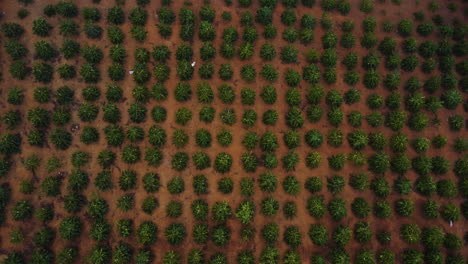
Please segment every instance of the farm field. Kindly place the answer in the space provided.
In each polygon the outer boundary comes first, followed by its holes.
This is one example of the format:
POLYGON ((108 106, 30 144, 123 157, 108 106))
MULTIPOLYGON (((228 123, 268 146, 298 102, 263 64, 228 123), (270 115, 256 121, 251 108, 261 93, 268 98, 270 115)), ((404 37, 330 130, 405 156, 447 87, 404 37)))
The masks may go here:
POLYGON ((78 0, 72 1, 0 0, 0 177, 0 264, 136 263, 191 264, 300 264, 393 264, 468 264, 468 0, 447 1, 373 0, 78 0))

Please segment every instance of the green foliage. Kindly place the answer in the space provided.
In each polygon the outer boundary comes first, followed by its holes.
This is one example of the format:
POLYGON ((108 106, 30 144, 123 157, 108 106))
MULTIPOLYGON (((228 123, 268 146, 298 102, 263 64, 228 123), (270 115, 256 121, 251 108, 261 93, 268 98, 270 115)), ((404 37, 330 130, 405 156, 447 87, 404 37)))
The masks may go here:
POLYGON ((415 206, 413 201, 409 199, 403 199, 403 198, 395 201, 395 210, 397 214, 404 217, 408 217, 412 215, 414 211, 414 206, 415 206))
POLYGON ((333 221, 338 222, 347 216, 346 204, 345 200, 344 200, 340 198, 334 198, 329 201, 329 202, 327 207, 333 221))
POLYGON ((364 222, 360 221, 362 222, 357 222, 354 226, 354 227, 353 231, 355 240, 359 243, 363 244, 368 243, 371 239, 373 235, 370 226, 367 222, 364 222))
POLYGON ((185 226, 179 223, 173 223, 166 227, 166 228, 164 232, 167 240, 171 245, 178 245, 183 242, 184 239, 186 235, 186 230, 185 226))
POLYGON ((1 26, 0 30, 5 36, 6 37, 10 39, 19 39, 25 32, 24 28, 20 25, 15 23, 7 22, 9 23, 3 23, 1 26))
POLYGON ((294 63, 297 61, 298 51, 297 49, 292 46, 285 46, 281 48, 280 52, 280 56, 283 63, 294 63))
POLYGON ((286 244, 293 248, 299 247, 302 243, 302 235, 297 226, 287 226, 283 234, 283 239, 286 244))
POLYGON ((185 185, 184 180, 180 177, 173 177, 167 184, 167 188, 171 194, 177 194, 182 193, 185 189, 185 185))
POLYGON ((343 189, 345 185, 345 181, 343 177, 340 176, 335 174, 331 177, 328 177, 327 180, 327 187, 328 191, 332 193, 332 194, 336 194, 340 193, 343 189))
POLYGON ((400 236, 402 240, 409 244, 415 244, 420 242, 421 236, 421 230, 417 224, 404 224, 400 226, 400 236))
POLYGON ((430 158, 424 155, 422 155, 412 159, 412 168, 414 169, 417 174, 424 176, 429 174, 432 170, 432 162, 430 158))
POLYGON ((443 220, 447 222, 451 222, 449 221, 455 222, 459 220, 460 214, 460 208, 452 203, 448 203, 441 207, 441 209, 440 214, 443 220))
POLYGON ((150 221, 146 221, 142 223, 141 223, 137 230, 137 232, 138 242, 145 246, 151 245, 155 243, 157 241, 158 235, 157 236, 158 229, 157 225, 154 222, 150 221))
POLYGON ((84 29, 84 31, 88 38, 93 39, 100 39, 102 35, 103 31, 103 29, 98 25, 94 24, 90 22, 86 22, 84 29))
POLYGON ((64 197, 64 206, 66 211, 70 213, 76 213, 80 212, 82 208, 83 208, 87 201, 85 197, 77 192, 72 192, 64 197))
POLYGON ((223 123, 227 125, 231 126, 236 122, 236 118, 235 111, 233 108, 224 108, 220 113, 220 118, 223 123))
POLYGON ((406 113, 404 111, 398 110, 388 112, 385 118, 385 125, 387 126, 394 131, 398 131, 402 129, 406 121, 407 117, 406 113))
POLYGON ((34 244, 38 247, 42 247, 43 248, 51 243, 52 243, 55 238, 55 234, 54 230, 49 227, 46 227, 42 228, 34 234, 33 239, 34 244))
POLYGON ((368 189, 370 185, 368 177, 368 175, 364 173, 360 173, 356 174, 351 174, 350 180, 349 183, 352 188, 361 192, 362 192, 368 189))
POLYGON ((79 73, 83 79, 86 83, 96 83, 99 81, 101 77, 99 69, 94 65, 90 63, 83 63, 81 67, 79 73))
POLYGON ((222 152, 217 154, 214 163, 214 167, 217 172, 222 173, 226 173, 230 171, 232 164, 232 157, 228 153, 222 152))
POLYGON ((59 231, 60 237, 66 240, 72 241, 76 239, 80 236, 82 227, 82 223, 79 217, 74 216, 71 216, 64 218, 61 222, 59 226, 59 231))
POLYGON ((123 32, 118 26, 114 25, 110 25, 107 29, 107 36, 110 42, 115 45, 120 44, 122 44, 125 37, 124 33, 123 32))
POLYGON ((158 191, 160 189, 161 185, 159 175, 155 173, 146 173, 143 177, 143 187, 146 192, 150 193, 154 193, 158 191))
POLYGON ((24 199, 19 201, 14 204, 12 212, 12 216, 13 220, 18 221, 23 221, 27 220, 31 218, 33 214, 33 206, 29 200, 24 199))
POLYGON ((67 19, 65 20, 59 24, 59 32, 61 36, 68 37, 75 36, 79 35, 79 26, 74 20, 70 19, 67 19))
POLYGON ((45 37, 49 36, 50 31, 52 28, 53 27, 49 24, 47 22, 44 18, 38 18, 33 21, 33 28, 32 26, 33 33, 41 37, 45 37))

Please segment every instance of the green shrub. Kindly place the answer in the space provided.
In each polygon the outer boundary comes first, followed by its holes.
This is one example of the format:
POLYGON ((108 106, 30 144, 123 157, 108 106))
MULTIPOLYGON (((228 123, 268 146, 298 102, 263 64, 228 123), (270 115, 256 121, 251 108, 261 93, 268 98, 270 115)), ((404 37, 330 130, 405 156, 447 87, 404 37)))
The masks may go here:
POLYGON ((355 240, 359 243, 364 244, 369 242, 373 235, 370 226, 367 222, 357 222, 354 226, 354 227, 353 231, 355 240))
POLYGON ((360 41, 361 46, 367 49, 370 49, 377 45, 378 41, 377 37, 376 36, 373 32, 366 32, 368 33, 364 33, 364 34, 361 38, 361 43, 360 41))
POLYGON ((264 153, 262 157, 263 166, 268 169, 272 169, 277 167, 278 165, 278 159, 274 153, 268 152, 266 153, 264 153))
POLYGON ((208 229, 208 225, 206 224, 201 223, 195 225, 192 231, 193 240, 198 244, 206 244, 208 239, 209 230, 208 229))
POLYGON ((394 131, 397 131, 403 128, 404 124, 406 121, 407 117, 405 112, 400 110, 396 110, 388 113, 387 114, 385 120, 385 125, 387 126, 394 131))
POLYGON ((206 194, 208 193, 208 181, 205 175, 201 175, 201 174, 193 177, 193 181, 192 186, 194 190, 194 191, 197 195, 206 194))
POLYGON ((188 165, 189 159, 189 157, 187 153, 181 152, 176 152, 172 157, 171 165, 173 169, 174 169, 177 171, 182 171, 186 169, 188 165))
POLYGON ((148 264, 152 262, 150 261, 153 261, 155 257, 153 252, 150 249, 146 248, 142 248, 138 250, 135 256, 135 263, 148 264))
POLYGON ((454 222, 458 221, 460 216, 460 211, 459 207, 458 207, 452 203, 448 203, 443 206, 442 207, 440 213, 441 216, 444 221, 449 222, 451 221, 454 222))
POLYGON ((393 157, 390 163, 391 165, 391 170, 394 172, 401 174, 405 174, 411 167, 411 162, 409 158, 404 154, 397 154, 397 155, 393 157))
POLYGON ((340 176, 335 174, 331 177, 328 177, 327 180, 327 187, 328 191, 334 194, 340 193, 343 189, 345 185, 345 181, 343 177, 340 176))
POLYGON ((272 217, 275 216, 279 209, 279 202, 275 199, 272 197, 267 197, 261 201, 261 210, 262 214, 268 217, 272 217))
POLYGON ((343 119, 343 112, 338 108, 332 108, 327 114, 327 119, 330 124, 335 127, 337 127, 342 123, 343 119))
POLYGON ((236 118, 235 111, 233 108, 224 108, 220 113, 220 118, 223 123, 227 125, 231 126, 236 122, 236 118))
POLYGON ((145 106, 138 102, 133 102, 128 109, 128 113, 131 121, 135 122, 136 123, 141 123, 145 121, 146 119, 147 110, 145 106))
POLYGON ((284 167, 287 171, 291 171, 295 170, 296 167, 299 162, 299 157, 298 153, 292 152, 288 152, 282 159, 283 165, 283 169, 284 167))
POLYGON ((402 240, 409 244, 415 244, 420 242, 421 236, 421 230, 417 224, 404 224, 400 226, 400 236, 402 240))
POLYGON ((107 35, 110 42, 115 45, 123 43, 124 38, 125 36, 121 29, 118 26, 112 25, 107 28, 107 35))
POLYGON ((319 82, 320 78, 320 72, 319 68, 315 64, 311 64, 311 65, 303 67, 302 78, 309 83, 313 84, 317 84, 319 82))
POLYGON ((236 96, 233 88, 225 83, 218 88, 218 95, 221 100, 224 104, 232 104, 234 101, 236 96))
POLYGON ((212 207, 212 218, 217 222, 224 222, 229 219, 232 215, 232 211, 231 208, 227 202, 216 202, 212 207))
POLYGON ((178 245, 183 242, 187 233, 185 226, 179 223, 171 223, 164 231, 164 233, 169 244, 174 245, 178 245))
POLYGON ((98 114, 98 107, 94 105, 87 103, 79 107, 78 111, 78 115, 81 120, 85 122, 90 122, 96 119, 96 118, 98 114))
POLYGON ((130 142, 138 142, 143 140, 144 138, 144 130, 141 128, 137 126, 131 126, 127 129, 126 134, 126 135, 130 142))
POLYGON ((281 48, 280 53, 281 59, 283 63, 295 63, 297 60, 298 50, 292 46, 285 46, 281 48))
POLYGON ((58 263, 64 263, 62 264, 73 263, 78 257, 78 249, 75 247, 66 247, 60 251, 57 255, 57 259, 58 263))
POLYGON ((384 198, 388 196, 390 194, 391 188, 388 182, 382 177, 376 177, 371 181, 371 185, 370 186, 375 195, 379 197, 380 198, 384 198))
POLYGON ((347 158, 354 166, 362 166, 367 163, 367 159, 365 155, 362 152, 358 151, 354 151, 350 153, 347 158))
POLYGON ((109 190, 113 188, 112 178, 111 177, 111 173, 108 171, 102 171, 98 173, 94 181, 94 184, 99 190, 104 191, 109 190))
POLYGON ((218 182, 218 191, 219 191, 224 194, 227 194, 232 193, 232 189, 234 188, 234 184, 231 178, 226 177, 222 177, 218 182))
POLYGON ((52 28, 53 27, 49 24, 47 22, 44 18, 38 18, 33 21, 33 28, 32 26, 33 33, 41 37, 45 37, 49 36, 50 31, 52 28))
MULTIPOLYGON (((31 68, 27 66, 28 65, 24 62, 19 60, 17 60, 12 63, 11 63, 9 67, 9 71, 12 77, 19 80, 23 80, 30 74, 31 70, 31 68)), ((50 75, 44 77, 45 83, 51 81, 47 79, 47 77, 52 78, 50 75)), ((37 74, 33 76, 38 80, 39 77, 37 72, 35 73, 37 74)), ((47 68, 44 72, 51 75, 47 68)), ((34 67, 33 70, 35 69, 38 70, 37 67, 34 67)))
POLYGON ((379 85, 381 77, 380 77, 379 73, 375 70, 368 70, 370 71, 366 71, 363 78, 363 82, 366 88, 371 89, 375 89, 379 85))
POLYGON ((68 37, 75 36, 79 35, 79 26, 74 20, 70 19, 67 19, 65 20, 59 24, 59 32, 61 36, 68 37))
POLYGON ((346 161, 346 155, 341 153, 333 155, 332 154, 329 158, 328 156, 328 161, 329 167, 336 171, 338 171, 342 169, 343 168, 346 161))
POLYGON ((338 41, 338 37, 337 36, 334 32, 330 31, 328 31, 322 36, 321 41, 322 39, 322 45, 323 49, 331 49, 335 48, 338 41))
POLYGON ((357 174, 351 174, 350 183, 349 181, 350 186, 357 190, 362 192, 369 188, 370 184, 369 185, 368 175, 364 173, 361 173, 357 174))
MULTIPOLYGON (((108 72, 109 78, 113 81, 120 81, 124 79, 125 77, 125 71, 122 64, 121 63, 113 62, 108 68, 108 72)), ((143 86, 138 86, 141 87, 143 86)))
POLYGON ((199 147, 206 148, 210 146, 211 146, 211 142, 212 140, 211 135, 208 130, 202 129, 200 129, 196 131, 195 138, 196 143, 199 147))
POLYGON ((203 200, 194 200, 191 204, 191 208, 193 217, 197 220, 206 220, 206 219, 208 215, 208 204, 203 200))
POLYGON ((25 18, 30 14, 28 10, 24 9, 19 9, 21 10, 18 10, 17 14, 18 18, 23 19, 25 18))
POLYGON ((309 236, 314 244, 318 246, 322 246, 327 244, 329 235, 327 230, 324 225, 318 224, 312 224, 308 232, 309 236))
POLYGON ((38 247, 42 247, 43 248, 51 243, 52 243, 55 238, 55 234, 54 230, 49 227, 46 227, 42 228, 34 234, 33 239, 34 244, 38 247))
POLYGON ((395 210, 397 214, 401 216, 408 217, 412 215, 414 210, 414 203, 412 200, 408 199, 399 199, 395 201, 395 210))
POLYGON ((228 153, 222 152, 218 154, 217 155, 214 162, 214 167, 217 172, 224 173, 229 172, 231 168, 232 164, 232 157, 228 153))
POLYGON ((355 44, 355 39, 352 33, 344 33, 340 41, 340 45, 345 48, 349 49, 353 47, 355 44))
POLYGON ((458 153, 462 153, 466 151, 468 148, 468 140, 467 140, 464 138, 460 137, 456 137, 454 140, 452 147, 453 150, 458 153))
MULTIPOLYGON (((421 66, 422 71, 425 73, 431 73, 436 69, 437 65, 437 63, 435 59, 433 58, 428 58, 421 66)), ((430 57, 436 52, 433 45, 430 45, 429 47, 420 51, 420 52, 424 52, 424 53, 426 57, 430 57)), ((450 64, 450 60, 451 59, 447 60, 444 59, 444 65, 442 66, 449 66, 450 64), (449 63, 449 65, 445 64, 445 63, 449 63)), ((435 46, 436 48, 438 47, 436 46, 435 46)), ((433 44, 436 45, 438 44, 433 44)))
MULTIPOLYGON (((251 58, 253 56, 254 50, 253 44, 248 42, 246 42, 241 45, 239 51, 238 49, 239 56, 241 60, 247 60, 251 58)), ((233 51, 234 53, 234 50, 233 51)))
POLYGON ((309 121, 313 123, 317 123, 321 118, 323 114, 323 111, 319 106, 315 105, 316 106, 311 106, 307 108, 307 117, 309 121))
POLYGON ((84 31, 88 38, 93 39, 100 39, 102 35, 103 31, 103 29, 98 25, 94 24, 90 22, 86 22, 85 26, 84 27, 84 31))
POLYGON ((158 237, 157 234, 158 228, 156 224, 154 222, 150 221, 146 221, 142 223, 141 223, 137 230, 137 232, 138 242, 145 246, 151 245, 155 243, 156 242, 158 237))
POLYGON ((145 30, 144 26, 136 25, 131 28, 130 32, 135 40, 140 43, 144 42, 145 38, 146 39, 148 32, 149 31, 145 30))
POLYGON ((402 69, 407 72, 411 72, 414 71, 417 66, 419 62, 418 58, 416 56, 412 55, 405 57, 401 62, 401 69, 402 69))
POLYGON ((233 71, 230 64, 221 64, 221 65, 218 72, 219 76, 222 80, 229 80, 231 79, 233 75, 233 71))
MULTIPOLYGON (((390 205, 388 201, 382 200, 384 201, 377 201, 374 205, 374 212, 375 216, 381 219, 386 219, 392 215, 392 210, 390 205)), ((388 241, 388 239, 384 240, 387 241, 388 241)))
POLYGON ((242 35, 243 40, 250 44, 255 42, 258 38, 258 34, 256 28, 251 26, 247 26, 246 28, 245 26, 243 33, 243 37, 242 35))
POLYGON ((264 225, 261 230, 261 235, 264 240, 268 243, 274 244, 273 243, 277 242, 279 235, 279 226, 275 223, 268 223, 264 225))
POLYGON ((459 104, 463 101, 460 92, 459 92, 455 89, 451 89, 444 91, 441 96, 441 100, 443 104, 446 109, 452 109, 450 110, 456 109, 459 104))
POLYGON ((332 234, 332 238, 333 242, 339 246, 344 246, 348 244, 350 242, 351 238, 351 229, 347 226, 339 225, 341 226, 336 227, 336 228, 332 234))
POLYGON ((13 220, 18 221, 22 221, 27 220, 31 218, 33 213, 33 206, 30 202, 29 200, 21 200, 17 202, 16 202, 13 207, 12 214, 13 220))
POLYGON ((67 217, 62 220, 59 226, 59 231, 60 237, 66 240, 72 241, 76 239, 80 236, 82 227, 82 223, 79 217, 73 216, 69 216, 71 217, 67 217))
POLYGON ((403 51, 406 53, 415 53, 418 49, 418 43, 416 39, 412 37, 404 40, 402 44, 403 51))
POLYGON ((454 182, 448 179, 444 180, 441 180, 437 182, 437 192, 439 195, 440 196, 446 198, 452 198, 456 196, 458 192, 457 193, 457 188, 454 182))
POLYGON ((345 200, 338 198, 334 198, 329 201, 329 202, 327 207, 333 221, 338 222, 342 220, 343 218, 347 216, 346 204, 345 200))
POLYGON ((207 154, 203 152, 196 152, 192 157, 192 159, 196 168, 200 170, 202 170, 211 166, 211 160, 207 154))
POLYGON ((268 173, 263 173, 260 175, 259 182, 260 189, 265 192, 269 192, 270 193, 275 191, 277 187, 278 181, 276 175, 270 172, 266 172, 268 173))
POLYGON ((358 111, 352 111, 347 115, 348 123, 353 127, 360 127, 362 123, 362 114, 358 111))
POLYGON ((86 197, 76 192, 72 192, 64 197, 64 206, 66 211, 70 213, 79 213, 86 203, 87 202, 86 197))
POLYGON ((24 28, 20 25, 16 23, 13 23, 9 22, 7 23, 3 23, 0 29, 1 31, 5 36, 6 37, 10 39, 19 39, 25 32, 24 28))
POLYGON ((299 247, 302 243, 302 235, 299 230, 297 226, 287 226, 283 234, 283 239, 286 244, 293 248, 295 248, 299 247))

